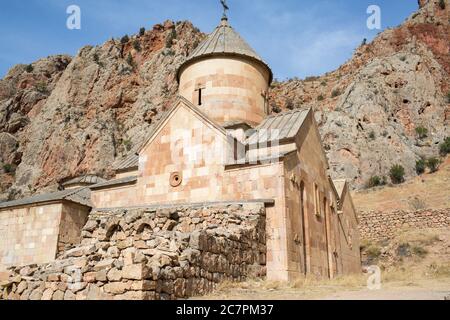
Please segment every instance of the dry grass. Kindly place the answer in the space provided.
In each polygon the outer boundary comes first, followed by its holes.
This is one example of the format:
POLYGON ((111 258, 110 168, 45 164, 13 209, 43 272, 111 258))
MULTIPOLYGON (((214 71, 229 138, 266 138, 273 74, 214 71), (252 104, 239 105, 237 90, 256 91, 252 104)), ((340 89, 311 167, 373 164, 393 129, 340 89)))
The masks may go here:
POLYGON ((425 174, 408 181, 402 184, 394 186, 388 186, 381 188, 360 191, 352 194, 357 211, 380 211, 403 210, 418 210, 427 208, 434 209, 450 207, 450 198, 448 195, 448 187, 450 179, 450 156, 447 156, 437 172, 425 174))
POLYGON ((395 240, 400 243, 415 243, 427 246, 431 245, 439 241, 439 230, 433 229, 404 229, 400 230, 398 235, 395 240))

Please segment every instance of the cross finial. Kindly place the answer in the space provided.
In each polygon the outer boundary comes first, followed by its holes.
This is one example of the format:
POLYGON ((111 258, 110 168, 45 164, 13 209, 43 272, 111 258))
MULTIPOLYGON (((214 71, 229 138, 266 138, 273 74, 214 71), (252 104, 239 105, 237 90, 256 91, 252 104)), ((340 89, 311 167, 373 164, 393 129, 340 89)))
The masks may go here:
POLYGON ((227 14, 226 14, 229 9, 228 4, 227 6, 226 0, 220 0, 221 3, 223 7, 223 19, 227 19, 227 14))

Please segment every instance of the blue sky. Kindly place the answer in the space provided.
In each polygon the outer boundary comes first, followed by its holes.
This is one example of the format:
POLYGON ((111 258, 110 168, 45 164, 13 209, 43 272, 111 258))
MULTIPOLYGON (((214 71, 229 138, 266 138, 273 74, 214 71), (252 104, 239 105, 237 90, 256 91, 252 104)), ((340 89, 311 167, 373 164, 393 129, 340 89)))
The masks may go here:
MULTIPOLYGON (((230 23, 271 66, 277 79, 283 79, 296 76, 302 78, 334 70, 351 57, 354 50, 364 38, 371 40, 381 31, 387 28, 399 25, 418 8, 416 0, 227 0, 231 9, 229 13, 230 23), (368 5, 378 5, 381 9, 381 30, 369 30, 366 25, 366 21, 369 16, 366 12, 368 5)), ((218 23, 222 13, 219 0, 42 0, 3 1, 0 12, 1 41, 0 46, 0 77, 4 76, 10 67, 19 63, 30 63, 45 56, 62 53, 75 55, 80 48, 86 45, 98 45, 111 38, 135 33, 143 26, 149 29, 155 24, 168 19, 175 20, 190 20, 204 32, 211 32, 218 23), (67 30, 66 25, 67 16, 66 8, 73 4, 81 6, 81 30, 67 30)))

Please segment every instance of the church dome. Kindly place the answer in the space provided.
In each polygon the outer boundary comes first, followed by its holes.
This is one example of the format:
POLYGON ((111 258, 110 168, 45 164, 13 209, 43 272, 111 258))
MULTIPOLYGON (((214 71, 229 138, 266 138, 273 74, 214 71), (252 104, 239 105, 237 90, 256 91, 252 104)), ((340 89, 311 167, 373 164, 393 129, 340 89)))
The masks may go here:
POLYGON ((269 74, 269 85, 273 79, 273 73, 268 65, 254 50, 230 25, 227 18, 223 17, 220 25, 203 41, 196 48, 189 56, 185 62, 179 68, 177 77, 179 82, 181 74, 186 67, 200 60, 216 56, 235 56, 248 59, 258 63, 268 70, 269 74))

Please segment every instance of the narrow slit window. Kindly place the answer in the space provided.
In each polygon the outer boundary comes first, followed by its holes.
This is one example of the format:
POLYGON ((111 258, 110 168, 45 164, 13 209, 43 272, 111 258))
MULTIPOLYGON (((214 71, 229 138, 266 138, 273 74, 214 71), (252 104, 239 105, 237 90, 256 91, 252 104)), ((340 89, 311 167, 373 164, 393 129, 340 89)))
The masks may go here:
POLYGON ((202 88, 199 88, 198 91, 198 105, 201 106, 202 104, 202 88))

